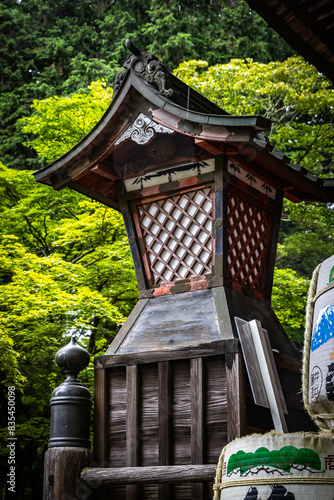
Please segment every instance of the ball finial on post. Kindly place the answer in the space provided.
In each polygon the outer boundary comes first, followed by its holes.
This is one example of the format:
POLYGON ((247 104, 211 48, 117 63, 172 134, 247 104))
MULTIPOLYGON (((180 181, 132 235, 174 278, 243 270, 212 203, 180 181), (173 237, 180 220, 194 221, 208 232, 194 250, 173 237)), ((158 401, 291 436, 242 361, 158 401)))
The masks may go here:
POLYGON ((43 500, 62 500, 66 498, 90 498, 91 490, 80 481, 80 472, 92 463, 92 454, 90 442, 90 425, 91 397, 89 391, 77 378, 79 372, 89 365, 90 357, 88 352, 77 344, 74 336, 69 343, 56 353, 56 363, 67 375, 67 379, 53 391, 50 403, 51 407, 51 428, 49 446, 45 456, 43 495, 43 500))
POLYGON ((90 448, 90 421, 91 399, 89 391, 77 378, 79 372, 89 365, 90 358, 88 352, 77 344, 75 337, 72 337, 70 343, 58 351, 56 358, 56 363, 67 375, 67 379, 53 391, 52 397, 50 402, 51 408, 51 434, 49 442, 49 447, 67 447, 72 446, 79 447, 90 448))

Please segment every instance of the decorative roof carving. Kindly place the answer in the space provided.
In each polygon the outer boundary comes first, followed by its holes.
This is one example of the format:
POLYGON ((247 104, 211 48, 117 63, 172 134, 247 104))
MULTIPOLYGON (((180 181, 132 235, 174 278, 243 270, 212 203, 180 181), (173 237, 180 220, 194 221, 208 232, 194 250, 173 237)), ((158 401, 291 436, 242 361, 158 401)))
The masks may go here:
POLYGON ((142 113, 140 113, 134 121, 132 125, 131 124, 115 143, 116 145, 120 143, 129 138, 138 144, 142 145, 148 143, 150 139, 154 137, 155 133, 165 133, 170 134, 174 133, 174 131, 153 121, 142 113))
POLYGON ((116 75, 114 85, 114 97, 115 97, 125 77, 128 69, 133 71, 147 82, 154 86, 158 89, 159 93, 166 97, 170 97, 174 94, 174 90, 170 88, 166 88, 169 86, 169 74, 166 68, 161 64, 159 62, 156 57, 149 53, 144 51, 141 51, 131 43, 129 39, 125 41, 125 45, 133 54, 124 61, 123 67, 127 69, 121 71, 116 75))

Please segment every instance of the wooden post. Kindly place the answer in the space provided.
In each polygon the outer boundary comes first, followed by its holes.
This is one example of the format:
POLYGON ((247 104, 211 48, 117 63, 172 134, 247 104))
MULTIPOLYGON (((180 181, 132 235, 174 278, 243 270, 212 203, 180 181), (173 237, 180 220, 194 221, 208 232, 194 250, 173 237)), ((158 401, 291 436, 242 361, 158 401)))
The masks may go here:
POLYGON ((104 467, 108 459, 108 444, 107 435, 108 437, 107 428, 107 392, 108 388, 107 373, 106 369, 101 369, 97 362, 95 367, 94 386, 95 401, 94 422, 94 451, 95 459, 99 466, 104 467))
POLYGON ((92 488, 83 483, 80 479, 80 474, 83 469, 91 464, 92 460, 92 452, 90 449, 78 447, 54 447, 48 449, 45 455, 44 470, 43 500, 85 500, 91 497, 93 491, 92 488))
POLYGON ((225 355, 226 363, 227 387, 227 400, 228 418, 227 422, 228 442, 245 435, 247 418, 246 412, 245 383, 245 377, 241 352, 225 355))
POLYGON ((92 459, 89 436, 90 432, 90 419, 91 399, 89 391, 77 378, 78 373, 89 364, 90 358, 88 352, 77 344, 73 336, 70 343, 58 351, 56 357, 56 363, 67 373, 67 379, 53 391, 51 402, 51 434, 49 442, 49 448, 45 454, 44 471, 43 500, 85 500, 90 498, 93 490, 80 481, 80 474, 83 469, 91 465, 92 459))
MULTIPOLYGON (((204 392, 203 369, 203 358, 195 358, 190 360, 191 374, 191 456, 192 464, 203 464, 204 454, 204 444, 203 440, 204 422, 204 392)), ((202 500, 203 496, 203 483, 196 483, 191 485, 191 498, 194 500, 202 500)))
MULTIPOLYGON (((159 403, 159 466, 166 466, 170 464, 171 452, 171 448, 170 444, 171 440, 171 367, 169 361, 165 361, 158 363, 159 403)), ((171 490, 168 484, 160 484, 158 496, 159 500, 169 500, 171 494, 171 490)))
MULTIPOLYGON (((138 466, 138 438, 137 434, 138 428, 138 369, 136 365, 131 365, 127 367, 127 420, 126 427, 127 449, 127 467, 138 466)), ((136 500, 138 491, 137 485, 126 485, 126 500, 136 500)))

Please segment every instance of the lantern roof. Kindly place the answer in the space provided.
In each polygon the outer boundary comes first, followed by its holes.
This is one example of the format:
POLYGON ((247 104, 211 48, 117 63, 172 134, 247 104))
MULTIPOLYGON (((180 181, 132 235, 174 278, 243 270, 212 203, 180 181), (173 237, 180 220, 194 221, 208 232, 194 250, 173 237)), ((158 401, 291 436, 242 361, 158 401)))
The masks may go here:
POLYGON ((67 186, 118 210, 119 206, 115 187, 116 181, 129 179, 185 164, 198 163, 225 153, 232 161, 241 163, 246 170, 276 188, 282 190, 287 198, 295 202, 304 201, 334 202, 334 180, 321 179, 309 174, 305 168, 292 164, 288 157, 275 151, 262 133, 271 128, 271 121, 260 116, 235 116, 229 114, 176 78, 151 54, 137 50, 128 40, 126 46, 132 51, 132 55, 124 62, 124 69, 116 76, 113 101, 103 116, 90 132, 67 153, 34 174, 36 181, 49 185, 58 190, 67 186))

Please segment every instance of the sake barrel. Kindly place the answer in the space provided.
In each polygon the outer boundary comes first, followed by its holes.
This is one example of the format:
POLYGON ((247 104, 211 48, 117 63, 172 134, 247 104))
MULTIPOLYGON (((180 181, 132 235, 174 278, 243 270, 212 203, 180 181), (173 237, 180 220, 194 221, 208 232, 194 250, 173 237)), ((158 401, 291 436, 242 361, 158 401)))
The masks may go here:
POLYGON ((321 264, 314 272, 310 286, 306 316, 303 368, 303 396, 305 406, 321 431, 334 432, 334 255, 321 264))
POLYGON ((262 435, 251 435, 236 440, 228 444, 224 449, 219 460, 214 487, 214 500, 334 500, 334 439, 329 433, 297 433, 285 434, 269 433, 262 435))

